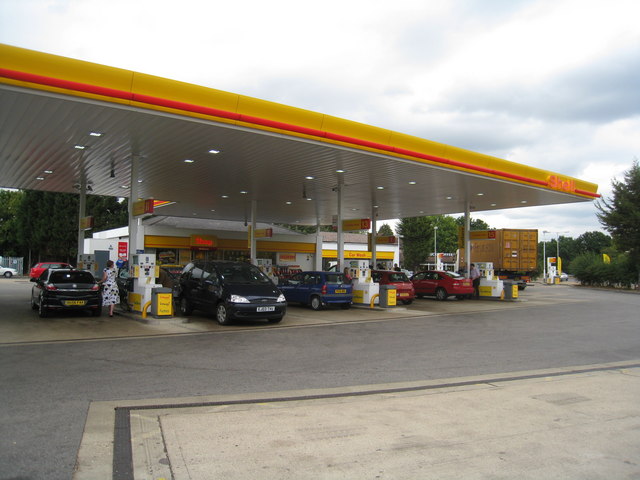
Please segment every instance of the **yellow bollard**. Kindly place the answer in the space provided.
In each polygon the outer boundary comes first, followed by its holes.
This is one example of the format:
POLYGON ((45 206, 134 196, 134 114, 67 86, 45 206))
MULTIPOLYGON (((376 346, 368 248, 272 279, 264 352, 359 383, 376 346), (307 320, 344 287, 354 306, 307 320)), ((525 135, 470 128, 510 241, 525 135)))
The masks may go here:
POLYGON ((376 298, 379 297, 379 294, 376 294, 372 296, 370 303, 370 308, 374 308, 374 303, 376 298))
POLYGON ((151 305, 152 302, 150 300, 149 302, 145 303, 143 307, 142 308, 142 318, 145 319, 147 315, 147 310, 151 305))

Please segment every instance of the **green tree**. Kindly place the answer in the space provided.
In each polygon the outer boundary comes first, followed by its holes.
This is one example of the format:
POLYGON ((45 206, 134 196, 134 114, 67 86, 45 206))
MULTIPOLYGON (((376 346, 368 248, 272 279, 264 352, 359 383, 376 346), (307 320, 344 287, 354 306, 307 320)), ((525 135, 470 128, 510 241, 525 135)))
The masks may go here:
MULTIPOLYGON (((470 218, 470 231, 484 230, 488 230, 491 228, 487 223, 480 219, 470 218)), ((458 226, 464 226, 465 222, 465 218, 464 215, 456 218, 455 221, 458 226)))
POLYGON ((415 267, 424 262, 433 251, 433 235, 435 223, 435 217, 431 216, 422 216, 420 217, 409 217, 401 219, 397 226, 398 234, 402 237, 402 241, 401 245, 402 249, 404 267, 413 270, 419 270, 415 267))
POLYGON ((377 232, 377 236, 392 236, 395 234, 394 233, 392 229, 389 224, 384 223, 378 230, 377 232))
MULTIPOLYGON (((16 209, 16 241, 23 247, 24 255, 32 262, 51 259, 74 262, 77 255, 78 233, 79 198, 77 194, 36 191, 25 191, 16 209)), ((105 197, 89 195, 86 204, 86 215, 94 216, 94 230, 85 232, 85 237, 91 236, 92 231, 96 231, 125 226, 128 224, 127 201, 119 201, 114 197, 105 197)))
POLYGON ((614 245, 619 251, 628 252, 631 261, 635 267, 636 277, 640 285, 640 167, 636 159, 629 170, 625 172, 623 181, 614 180, 612 184, 613 190, 611 199, 603 198, 595 204, 598 210, 597 216, 600 222, 611 235, 614 245))
POLYGON ((0 255, 9 257, 24 256, 24 250, 18 241, 17 228, 17 219, 18 209, 23 197, 23 192, 7 190, 0 190, 0 255))
MULTIPOLYGON (((426 262, 428 257, 434 253, 434 247, 437 247, 438 252, 455 253, 458 247, 458 227, 464 224, 464 216, 457 218, 446 215, 437 215, 433 216, 410 217, 399 220, 397 231, 402 238, 403 263, 406 268, 414 269, 420 264, 426 262), (436 234, 435 226, 439 227, 436 234)), ((490 228, 484 221, 471 219, 472 230, 482 230, 490 228)))
POLYGON ((599 231, 592 231, 588 232, 585 232, 576 239, 577 248, 580 253, 594 252, 595 253, 602 253, 612 245, 612 241, 611 237, 599 231))
MULTIPOLYGON (((277 225, 299 233, 306 234, 315 234, 317 231, 317 226, 313 225, 284 224, 275 224, 277 225)), ((333 226, 329 225, 320 225, 320 231, 334 231, 333 226)))

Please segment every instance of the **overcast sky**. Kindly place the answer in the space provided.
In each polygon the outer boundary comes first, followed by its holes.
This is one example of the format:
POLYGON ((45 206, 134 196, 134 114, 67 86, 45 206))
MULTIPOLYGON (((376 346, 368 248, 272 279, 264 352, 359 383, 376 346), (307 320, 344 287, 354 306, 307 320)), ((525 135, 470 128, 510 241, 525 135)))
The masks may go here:
MULTIPOLYGON (((640 155, 640 1, 636 0, 326 0, 318 2, 299 0, 198 0, 0 0, 0 42, 174 79, 317 111, 473 150, 597 183, 601 194, 610 195, 612 178, 620 179, 640 155)), ((576 237, 586 231, 601 230, 592 202, 566 206, 538 207, 474 214, 496 228, 537 228, 576 237)))

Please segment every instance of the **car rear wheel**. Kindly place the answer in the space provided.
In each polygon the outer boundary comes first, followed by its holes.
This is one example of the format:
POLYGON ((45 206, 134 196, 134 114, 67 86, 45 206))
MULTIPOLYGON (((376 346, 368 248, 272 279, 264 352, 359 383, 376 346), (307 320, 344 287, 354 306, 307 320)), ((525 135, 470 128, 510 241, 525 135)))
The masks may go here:
POLYGON ((180 300, 179 308, 182 316, 189 316, 193 312, 193 308, 188 300, 184 297, 183 296, 180 300))
POLYGON ((436 290, 436 299, 442 301, 446 300, 448 296, 448 295, 445 289, 441 287, 436 290))
POLYGON ((221 325, 227 325, 230 323, 230 319, 229 312, 226 305, 222 302, 217 305, 216 310, 216 318, 217 322, 221 325))
POLYGON ((311 309, 316 310, 316 311, 321 309, 322 307, 322 302, 320 298, 320 297, 314 295, 310 300, 310 305, 311 309))
POLYGON ((8 271, 4 273, 4 277, 7 278, 8 278, 12 277, 12 273, 9 271, 8 271))
POLYGON ((46 318, 48 315, 48 311, 44 305, 43 299, 41 298, 40 297, 40 302, 38 308, 38 312, 40 317, 42 318, 46 318))

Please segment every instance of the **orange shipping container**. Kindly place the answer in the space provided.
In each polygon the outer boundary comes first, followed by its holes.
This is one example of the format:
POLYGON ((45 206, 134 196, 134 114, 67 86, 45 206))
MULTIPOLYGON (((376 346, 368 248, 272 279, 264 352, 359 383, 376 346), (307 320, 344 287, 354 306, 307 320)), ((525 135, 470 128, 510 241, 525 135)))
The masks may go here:
MULTIPOLYGON (((530 272, 537 269, 537 255, 538 233, 537 229, 501 229, 495 231, 495 238, 477 239, 471 240, 472 256, 472 262, 492 262, 496 271, 530 272)), ((460 252, 463 263, 465 258, 463 248, 460 252)))

